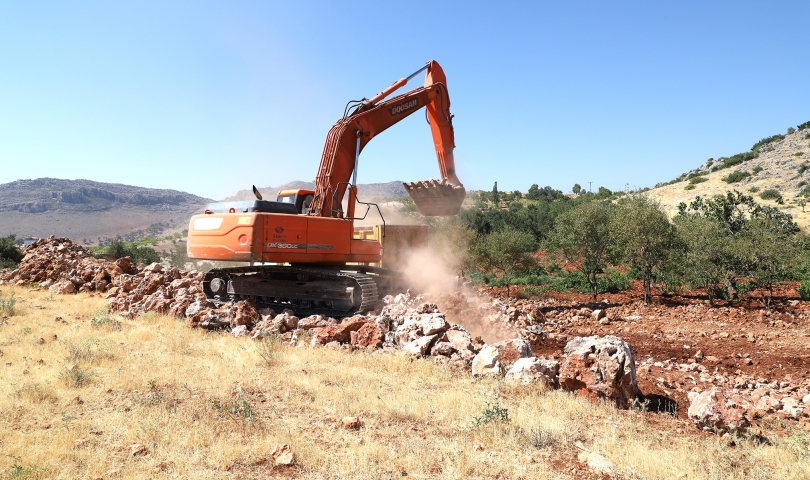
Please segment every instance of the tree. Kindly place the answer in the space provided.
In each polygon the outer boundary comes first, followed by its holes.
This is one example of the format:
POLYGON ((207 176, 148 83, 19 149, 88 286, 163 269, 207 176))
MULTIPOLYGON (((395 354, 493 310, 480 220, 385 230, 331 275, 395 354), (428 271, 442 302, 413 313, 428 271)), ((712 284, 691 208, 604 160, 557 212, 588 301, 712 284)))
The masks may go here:
POLYGON ((605 260, 610 250, 614 245, 611 229, 611 223, 614 207, 609 202, 591 201, 583 203, 563 213, 556 218, 554 229, 550 236, 548 246, 550 250, 560 255, 570 263, 574 264, 576 269, 583 273, 593 293, 593 300, 597 301, 598 291, 598 274, 602 272, 606 265, 605 260))
POLYGON ((496 208, 498 207, 500 201, 500 197, 497 185, 497 180, 494 184, 491 194, 492 200, 496 208))
POLYGON ((777 220, 770 218, 754 218, 745 225, 736 239, 734 247, 740 262, 740 272, 753 279, 754 283, 763 290, 760 301, 770 312, 773 296, 773 288, 774 284, 787 278, 789 273, 789 267, 796 263, 802 250, 801 239, 795 235, 784 231, 777 220), (769 292, 766 297, 765 291, 769 292))
POLYGON ((532 255, 536 250, 536 242, 531 234, 508 228, 502 231, 493 233, 489 235, 477 237, 472 246, 472 252, 473 263, 479 268, 486 271, 494 270, 501 273, 500 279, 507 285, 507 296, 510 296, 510 283, 515 273, 526 271, 537 263, 532 255))
POLYGON ((582 191, 582 187, 577 183, 572 187, 572 192, 577 195, 582 191))
POLYGON ((189 260, 187 253, 187 247, 185 243, 180 243, 175 245, 174 249, 170 253, 168 259, 170 265, 177 267, 182 269, 189 260))
POLYGON ((539 188, 538 184, 532 184, 529 188, 526 197, 531 200, 538 200, 540 196, 539 195, 539 188))
POLYGON ((753 220, 765 220, 775 233, 787 237, 792 236, 799 232, 799 228, 790 215, 781 211, 774 207, 762 206, 756 203, 752 196, 746 195, 734 190, 723 195, 719 194, 706 200, 698 196, 688 206, 683 202, 678 205, 679 217, 700 217, 716 223, 721 230, 721 234, 725 237, 724 258, 716 261, 723 263, 726 274, 725 278, 728 298, 736 298, 736 278, 747 273, 746 262, 749 261, 739 255, 746 255, 738 248, 731 248, 739 245, 739 238, 753 220))
POLYGON ((703 287, 712 306, 716 295, 717 285, 726 278, 731 267, 730 262, 730 248, 726 231, 714 220, 699 216, 677 216, 674 221, 679 239, 683 242, 685 249, 677 265, 677 270, 685 281, 693 285, 703 287))
POLYGON ((24 256, 22 252, 18 247, 18 239, 16 238, 16 234, 11 234, 5 237, 0 237, 0 269, 5 268, 13 268, 17 266, 24 256))
POLYGON ((618 258, 630 264, 642 273, 644 292, 643 300, 647 304, 651 303, 651 285, 653 280, 654 272, 662 267, 669 255, 673 254, 677 244, 674 228, 667 217, 658 204, 643 196, 635 196, 620 202, 613 223, 613 234, 616 241, 618 258))

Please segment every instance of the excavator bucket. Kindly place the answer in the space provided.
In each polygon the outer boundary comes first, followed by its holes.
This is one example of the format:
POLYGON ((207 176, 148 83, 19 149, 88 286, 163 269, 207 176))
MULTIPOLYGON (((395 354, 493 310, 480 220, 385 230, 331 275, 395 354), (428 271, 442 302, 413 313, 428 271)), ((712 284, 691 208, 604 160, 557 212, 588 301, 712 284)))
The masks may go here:
POLYGON ((409 195, 414 202, 419 213, 425 216, 449 216, 456 215, 460 210, 463 201, 466 195, 466 191, 463 186, 449 183, 446 179, 441 181, 432 178, 432 180, 403 183, 406 190, 409 195))

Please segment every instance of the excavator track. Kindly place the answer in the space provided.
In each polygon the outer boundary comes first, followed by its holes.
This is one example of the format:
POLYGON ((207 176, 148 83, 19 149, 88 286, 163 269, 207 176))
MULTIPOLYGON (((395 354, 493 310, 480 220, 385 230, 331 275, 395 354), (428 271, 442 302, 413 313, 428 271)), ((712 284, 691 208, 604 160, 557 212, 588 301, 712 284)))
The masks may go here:
POLYGON ((372 309, 379 299, 378 285, 374 277, 380 278, 380 270, 365 272, 342 269, 316 268, 296 266, 272 265, 274 266, 250 266, 213 269, 205 274, 203 281, 203 289, 207 297, 216 303, 252 299, 259 308, 271 308, 277 311, 290 309, 300 316, 319 314, 338 318, 366 312, 372 309))

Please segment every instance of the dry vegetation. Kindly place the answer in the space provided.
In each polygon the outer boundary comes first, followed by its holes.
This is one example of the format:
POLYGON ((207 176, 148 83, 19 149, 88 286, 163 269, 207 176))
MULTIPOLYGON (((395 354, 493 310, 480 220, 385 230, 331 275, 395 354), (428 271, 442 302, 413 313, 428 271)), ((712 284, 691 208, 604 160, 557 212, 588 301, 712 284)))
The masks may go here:
POLYGON ((469 374, 424 360, 412 360, 395 351, 370 353, 265 343, 189 328, 173 318, 149 314, 130 320, 107 315, 103 298, 84 295, 55 297, 45 292, 3 287, 0 297, 16 297, 14 312, 0 312, 0 455, 0 478, 265 478, 272 475, 290 478, 412 478, 587 478, 592 477, 576 459, 581 447, 602 454, 617 466, 616 478, 810 478, 810 436, 787 425, 767 426, 760 436, 733 438, 698 432, 691 424, 661 415, 618 410, 606 405, 595 405, 562 392, 507 384, 500 380, 471 378, 469 374), (274 467, 269 454, 277 444, 289 444, 296 457, 293 467, 274 467), (343 416, 358 416, 362 424, 357 430, 341 426, 343 416), (132 456, 132 444, 144 444, 147 454, 132 456))

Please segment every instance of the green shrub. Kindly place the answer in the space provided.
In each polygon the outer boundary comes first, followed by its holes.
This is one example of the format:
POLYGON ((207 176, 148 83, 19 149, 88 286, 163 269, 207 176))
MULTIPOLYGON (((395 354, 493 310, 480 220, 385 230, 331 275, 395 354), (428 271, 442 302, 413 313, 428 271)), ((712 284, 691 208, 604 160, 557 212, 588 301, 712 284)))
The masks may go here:
POLYGON ((800 157, 804 155, 804 152, 800 151, 794 154, 794 156, 800 157))
POLYGON ((92 312, 91 323, 93 326, 100 327, 106 327, 112 329, 117 330, 121 328, 121 322, 115 317, 109 314, 106 309, 97 309, 92 312))
POLYGON ((14 312, 14 307, 16 303, 16 299, 12 297, 7 298, 0 298, 0 313, 11 316, 14 312))
POLYGON ((768 189, 766 190, 765 190, 759 195, 761 199, 766 200, 777 200, 783 197, 781 195, 777 190, 773 189, 768 189))
POLYGON ((754 193, 758 192, 760 189, 760 188, 756 186, 751 186, 753 187, 749 188, 749 192, 754 193))
POLYGON ((722 179, 727 183, 736 183, 741 181, 751 176, 751 174, 747 171, 735 171, 722 179))
POLYGON ((497 398, 492 402, 487 401, 483 410, 482 410, 481 415, 473 417, 470 427, 471 430, 475 430, 488 423, 493 422, 503 422, 508 420, 508 409, 501 407, 497 398))
POLYGON ((798 289, 798 294, 802 300, 810 300, 810 278, 804 278, 800 283, 798 289))
POLYGON ((797 126, 797 129, 801 131, 802 130, 810 128, 810 121, 806 122, 797 126))
POLYGON ((759 166, 757 166, 752 169, 752 174, 755 175, 762 171, 763 169, 763 167, 759 166))
POLYGON ((18 247, 18 241, 15 234, 11 234, 5 237, 0 237, 0 269, 7 268, 15 268, 23 258, 23 253, 18 247))
POLYGON ((792 127, 788 127, 787 132, 787 134, 791 134, 795 132, 796 130, 796 129, 792 127))
POLYGON ((809 168, 810 170, 810 164, 809 164, 806 162, 804 162, 798 167, 797 174, 800 175, 804 174, 809 168))
POLYGON ((694 190, 696 188, 695 184, 691 184, 691 183, 684 187, 685 190, 694 190))
POLYGON ((691 178, 690 177, 689 183, 693 185, 705 182, 709 180, 703 176, 696 176, 691 178))
POLYGON ((781 134, 777 134, 772 136, 765 138, 754 144, 751 150, 753 152, 759 152, 760 148, 769 144, 783 140, 786 136, 781 134))

